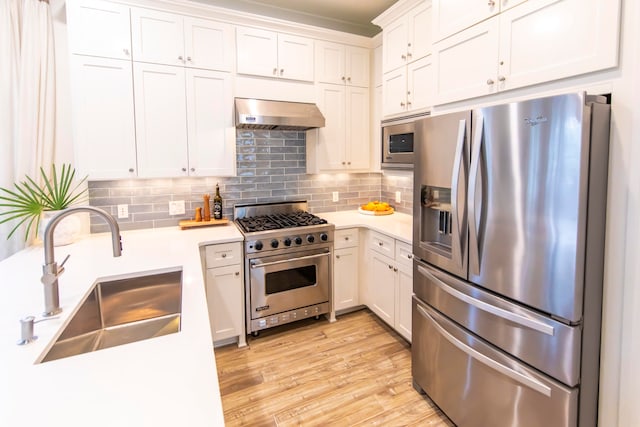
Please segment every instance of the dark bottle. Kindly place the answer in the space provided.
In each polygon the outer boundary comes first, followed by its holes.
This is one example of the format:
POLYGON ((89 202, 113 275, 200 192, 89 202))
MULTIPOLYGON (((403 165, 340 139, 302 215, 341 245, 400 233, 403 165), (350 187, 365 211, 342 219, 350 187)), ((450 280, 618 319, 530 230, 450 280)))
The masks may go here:
POLYGON ((219 186, 220 185, 216 184, 216 192, 213 201, 213 215, 214 219, 222 219, 222 198, 220 194, 219 186))

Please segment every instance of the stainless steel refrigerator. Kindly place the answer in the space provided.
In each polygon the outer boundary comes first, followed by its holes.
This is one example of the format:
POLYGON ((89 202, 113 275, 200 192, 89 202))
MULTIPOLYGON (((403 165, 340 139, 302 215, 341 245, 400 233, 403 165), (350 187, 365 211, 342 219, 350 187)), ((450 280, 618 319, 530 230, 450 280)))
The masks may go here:
POLYGON ((424 392, 460 427, 596 426, 597 408, 610 107, 606 98, 574 93, 425 118, 416 124, 414 184, 414 226, 413 231, 414 277, 412 371, 415 388, 424 392))

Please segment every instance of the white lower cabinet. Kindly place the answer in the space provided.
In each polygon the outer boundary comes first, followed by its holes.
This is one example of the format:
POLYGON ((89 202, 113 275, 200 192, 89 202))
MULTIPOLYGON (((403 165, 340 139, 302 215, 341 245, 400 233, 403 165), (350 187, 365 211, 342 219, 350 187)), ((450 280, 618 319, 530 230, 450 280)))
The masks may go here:
POLYGON ((206 294, 213 345, 224 345, 236 339, 240 348, 246 345, 246 337, 244 325, 244 287, 242 253, 242 242, 236 242, 205 246, 204 251, 206 274, 206 294))
POLYGON ((359 280, 359 249, 358 245, 359 239, 359 229, 350 229, 336 230, 334 236, 334 284, 333 297, 334 311, 349 309, 359 305, 359 300, 358 296, 359 288, 358 284, 359 280))
POLYGON ((411 301, 413 293, 412 258, 410 245, 380 233, 370 231, 367 245, 368 271, 368 281, 369 305, 370 309, 411 343, 411 301))

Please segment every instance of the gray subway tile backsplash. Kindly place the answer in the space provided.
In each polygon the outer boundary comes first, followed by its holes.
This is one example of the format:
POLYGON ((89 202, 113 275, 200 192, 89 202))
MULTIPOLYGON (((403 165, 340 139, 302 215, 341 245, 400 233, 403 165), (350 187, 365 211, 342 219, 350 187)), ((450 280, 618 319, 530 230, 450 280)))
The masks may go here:
MULTIPOLYGON (((236 145, 237 177, 196 177, 165 179, 139 179, 89 182, 89 197, 91 205, 100 207, 115 215, 119 204, 128 204, 129 218, 118 220, 122 230, 127 230, 176 226, 180 220, 193 218, 196 207, 202 206, 204 193, 213 197, 218 182, 223 199, 223 216, 233 219, 233 205, 239 204, 269 202, 287 200, 308 200, 309 212, 318 213, 357 209, 359 205, 371 200, 389 201, 399 212, 412 213, 412 174, 397 176, 386 173, 351 173, 310 175, 306 173, 306 148, 305 133, 293 131, 238 130, 236 134, 236 145), (169 201, 185 200, 185 215, 169 216, 169 201), (332 202, 332 191, 340 192, 340 202, 332 202), (395 191, 401 191, 402 203, 395 203, 395 191)), ((102 219, 91 216, 91 232, 105 232, 109 229, 102 219)))

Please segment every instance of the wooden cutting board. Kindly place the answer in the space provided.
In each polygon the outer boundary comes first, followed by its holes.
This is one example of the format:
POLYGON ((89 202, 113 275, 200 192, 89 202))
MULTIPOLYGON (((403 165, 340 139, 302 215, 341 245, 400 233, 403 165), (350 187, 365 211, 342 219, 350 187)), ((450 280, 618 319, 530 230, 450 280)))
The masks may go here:
POLYGON ((208 221, 204 221, 186 220, 179 221, 179 225, 182 230, 192 228, 210 226, 222 225, 226 225, 229 223, 229 219, 223 218, 221 219, 212 219, 208 221))

